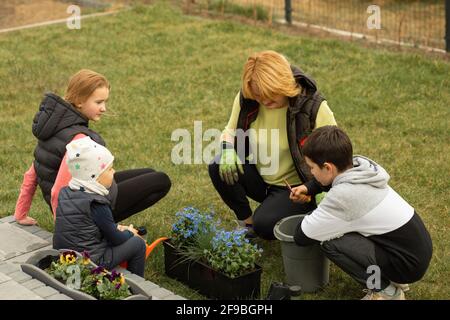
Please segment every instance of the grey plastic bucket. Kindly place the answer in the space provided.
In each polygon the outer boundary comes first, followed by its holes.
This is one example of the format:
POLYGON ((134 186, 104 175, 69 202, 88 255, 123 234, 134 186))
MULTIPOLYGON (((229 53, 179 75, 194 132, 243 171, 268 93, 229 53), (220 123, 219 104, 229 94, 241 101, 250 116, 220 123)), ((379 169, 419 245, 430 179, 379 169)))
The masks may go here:
POLYGON ((306 216, 304 214, 287 217, 281 220, 274 226, 274 234, 277 239, 281 241, 281 246, 284 268, 288 285, 300 285, 303 292, 314 292, 325 286, 329 281, 329 261, 322 252, 319 244, 302 247, 295 244, 293 237, 297 226, 301 217, 306 216))

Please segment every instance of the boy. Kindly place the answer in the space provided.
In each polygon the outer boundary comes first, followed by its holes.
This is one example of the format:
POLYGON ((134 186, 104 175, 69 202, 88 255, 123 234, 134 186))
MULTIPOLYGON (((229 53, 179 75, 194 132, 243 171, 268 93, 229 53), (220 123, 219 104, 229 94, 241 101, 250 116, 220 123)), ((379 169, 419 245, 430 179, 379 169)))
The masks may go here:
POLYGON ((316 210, 302 220, 297 227, 294 238, 297 245, 304 246, 319 242, 325 255, 339 267, 357 281, 368 287, 368 293, 362 300, 405 300, 404 291, 408 289, 407 285, 399 285, 418 281, 423 277, 428 267, 432 254, 432 244, 430 236, 422 221, 414 209, 388 185, 389 175, 383 168, 370 159, 360 156, 352 157, 352 145, 348 136, 336 126, 325 126, 317 129, 309 136, 302 150, 314 179, 303 185, 293 188, 290 198, 294 201, 304 202, 306 195, 314 195, 322 191, 326 186, 329 191, 316 210))

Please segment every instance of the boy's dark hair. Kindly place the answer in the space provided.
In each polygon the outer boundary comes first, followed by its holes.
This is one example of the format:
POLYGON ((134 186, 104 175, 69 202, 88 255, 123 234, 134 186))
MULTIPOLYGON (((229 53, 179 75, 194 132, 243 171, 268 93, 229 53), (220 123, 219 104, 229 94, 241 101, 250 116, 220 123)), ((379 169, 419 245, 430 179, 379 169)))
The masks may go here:
POLYGON ((353 162, 352 160, 353 154, 352 144, 347 134, 336 126, 325 126, 315 129, 307 139, 302 149, 304 155, 310 159, 320 167, 322 167, 325 162, 333 163, 339 171, 343 171, 352 166, 353 162))

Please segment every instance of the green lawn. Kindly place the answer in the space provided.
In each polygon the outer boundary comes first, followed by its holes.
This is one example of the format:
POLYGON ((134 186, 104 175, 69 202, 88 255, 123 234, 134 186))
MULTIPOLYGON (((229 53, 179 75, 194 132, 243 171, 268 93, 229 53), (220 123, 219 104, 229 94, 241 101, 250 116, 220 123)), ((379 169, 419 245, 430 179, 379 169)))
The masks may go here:
MULTIPOLYGON (((169 160, 174 143, 170 139, 172 131, 183 127, 193 132, 193 120, 203 120, 203 128, 223 128, 228 119, 234 97, 240 86, 241 68, 250 52, 268 49, 279 51, 314 77, 327 98, 339 125, 348 132, 354 143, 355 151, 373 158, 385 167, 391 175, 391 186, 416 208, 431 233, 434 243, 434 256, 427 274, 422 281, 412 286, 408 299, 450 299, 450 293, 446 281, 450 275, 449 233, 450 144, 449 118, 450 92, 450 63, 419 54, 392 52, 383 49, 365 48, 353 43, 285 35, 269 29, 258 28, 227 21, 216 21, 186 16, 168 4, 161 3, 148 7, 139 7, 116 15, 82 21, 82 30, 68 30, 64 24, 32 29, 0 35, 0 169, 2 186, 0 190, 0 216, 12 215, 23 173, 31 163, 35 140, 31 133, 31 123, 43 93, 49 89, 62 95, 69 76, 81 68, 90 68, 106 75, 112 84, 109 108, 111 115, 93 126, 105 139, 116 158, 116 170, 144 167, 151 167, 167 172, 174 184, 168 196, 153 207, 127 221, 136 225, 147 225, 150 238, 168 235, 176 211, 186 205, 206 209, 213 206, 226 225, 232 225, 233 215, 222 203, 210 182, 206 165, 175 165, 169 160)), ((361 288, 350 278, 332 265, 329 287, 318 294, 303 295, 304 299, 357 299, 362 297, 361 288)), ((146 278, 193 300, 203 297, 164 275, 163 250, 158 248, 147 265, 146 278)), ((264 297, 271 282, 283 280, 283 267, 278 243, 261 241, 264 251, 262 265, 264 269, 262 291, 264 297)), ((46 230, 53 230, 52 217, 39 193, 33 204, 31 216, 35 217, 46 230)))

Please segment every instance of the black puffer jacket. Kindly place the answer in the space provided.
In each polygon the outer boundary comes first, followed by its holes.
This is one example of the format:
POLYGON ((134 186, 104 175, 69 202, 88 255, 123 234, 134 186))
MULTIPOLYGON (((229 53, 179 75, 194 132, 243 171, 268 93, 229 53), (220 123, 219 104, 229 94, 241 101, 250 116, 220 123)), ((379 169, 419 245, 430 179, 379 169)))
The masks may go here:
POLYGON ((65 147, 73 138, 77 134, 82 133, 90 137, 98 143, 104 146, 106 144, 99 134, 88 128, 88 120, 80 113, 72 105, 53 93, 46 93, 34 118, 32 127, 32 131, 38 142, 34 152, 34 167, 38 178, 38 182, 46 202, 51 206, 51 190, 54 184, 62 160, 66 151, 65 147))

